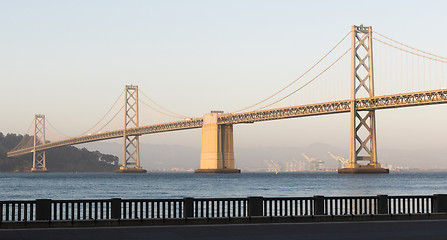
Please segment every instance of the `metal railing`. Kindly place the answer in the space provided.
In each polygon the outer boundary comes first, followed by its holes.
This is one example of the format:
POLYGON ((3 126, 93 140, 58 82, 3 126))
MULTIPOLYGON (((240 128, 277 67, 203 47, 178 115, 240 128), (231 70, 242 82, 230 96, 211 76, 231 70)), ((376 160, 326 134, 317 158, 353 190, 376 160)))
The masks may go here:
POLYGON ((36 209, 36 201, 0 201, 0 221, 31 221, 36 220, 35 207, 36 209))
POLYGON ((324 200, 325 204, 325 208, 324 215, 339 215, 356 214, 354 215, 363 214, 378 214, 378 197, 376 196, 366 197, 325 197, 324 200))
POLYGON ((414 214, 447 213, 447 194, 434 194, 436 195, 398 196, 379 195, 375 196, 352 196, 330 197, 319 196, 309 197, 294 197, 268 198, 258 197, 236 198, 194 198, 172 199, 122 199, 118 198, 108 199, 78 200, 62 200, 40 199, 28 201, 0 201, 0 222, 29 222, 42 220, 49 221, 67 221, 113 219, 171 219, 194 218, 243 218, 257 216, 277 217, 282 216, 338 215, 389 214, 414 214))
POLYGON ((429 213, 433 212, 433 196, 388 196, 388 212, 392 214, 401 214, 422 213, 429 213))
MULTIPOLYGON (((163 218, 161 219, 170 218, 183 218, 183 199, 153 199, 149 200, 139 199, 128 199, 124 200, 121 200, 121 219, 148 219, 163 218)), ((116 201, 120 201, 120 199, 113 199, 116 201)))
POLYGON ((203 218, 226 217, 248 217, 248 198, 197 198, 193 200, 193 217, 198 218, 203 218))
POLYGON ((51 211, 50 220, 73 220, 106 219, 111 219, 111 199, 105 199, 103 200, 50 200, 51 211))
POLYGON ((302 198, 263 198, 264 216, 298 216, 313 215, 314 209, 314 197, 304 197, 302 198))

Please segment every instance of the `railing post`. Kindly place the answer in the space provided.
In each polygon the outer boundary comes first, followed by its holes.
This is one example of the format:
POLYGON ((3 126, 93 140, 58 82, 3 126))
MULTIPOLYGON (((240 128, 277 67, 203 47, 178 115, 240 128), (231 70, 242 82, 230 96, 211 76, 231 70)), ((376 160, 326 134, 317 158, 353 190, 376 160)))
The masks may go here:
POLYGON ((51 220, 51 199, 36 199, 36 220, 47 220, 47 221, 51 220))
POLYGON ((256 216, 263 216, 263 197, 261 196, 251 196, 253 197, 248 197, 248 215, 249 217, 256 216))
POLYGON ((186 218, 190 218, 194 217, 194 198, 186 197, 183 200, 184 205, 183 208, 183 217, 186 218))
POLYGON ((111 201, 111 218, 114 219, 121 219, 121 202, 122 202, 121 198, 112 198, 111 201))
POLYGON ((389 214, 388 207, 388 195, 377 195, 378 198, 377 203, 377 208, 378 214, 389 214))
POLYGON ((314 197, 314 211, 313 215, 324 215, 324 211, 325 207, 324 204, 324 196, 316 195, 314 197))
POLYGON ((447 213, 447 194, 434 194, 433 197, 433 213, 447 213))

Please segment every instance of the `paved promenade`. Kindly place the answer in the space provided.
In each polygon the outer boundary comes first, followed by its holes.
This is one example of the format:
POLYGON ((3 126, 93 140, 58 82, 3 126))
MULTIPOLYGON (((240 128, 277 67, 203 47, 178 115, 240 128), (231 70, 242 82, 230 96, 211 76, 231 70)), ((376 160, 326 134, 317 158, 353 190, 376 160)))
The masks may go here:
POLYGON ((229 239, 233 240, 254 239, 262 240, 267 239, 283 240, 292 239, 319 239, 330 240, 334 239, 347 240, 384 240, 388 239, 397 240, 404 239, 443 240, 447 239, 447 219, 435 220, 385 221, 343 222, 299 223, 241 224, 207 225, 155 226, 129 227, 77 228, 28 229, 0 229, 0 240, 28 240, 35 239, 50 240, 54 239, 73 240, 108 239, 106 240, 168 239, 229 239))

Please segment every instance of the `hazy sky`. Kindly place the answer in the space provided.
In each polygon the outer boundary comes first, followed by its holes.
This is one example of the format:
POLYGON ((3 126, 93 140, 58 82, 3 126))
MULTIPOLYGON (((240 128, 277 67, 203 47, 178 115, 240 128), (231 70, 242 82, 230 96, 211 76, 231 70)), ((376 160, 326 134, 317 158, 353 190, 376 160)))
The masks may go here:
MULTIPOLYGON (((378 31, 408 44, 447 57, 445 1, 262 1, 258 0, 248 1, 110 1, 12 1, 0 0, 0 82, 0 132, 25 133, 35 113, 43 113, 60 130, 70 135, 77 135, 92 126, 103 115, 127 84, 134 84, 159 103, 175 112, 190 116, 200 116, 211 110, 230 111, 244 107, 268 96, 292 81, 314 63, 350 30, 351 25, 370 25, 378 31)), ((347 148, 349 143, 349 114, 341 114, 235 126, 235 145, 240 146, 297 146, 320 142, 347 148)), ((445 148, 447 105, 377 111, 378 148, 445 148)), ((142 137, 142 142, 183 145, 200 147, 200 129, 151 135, 142 137)))

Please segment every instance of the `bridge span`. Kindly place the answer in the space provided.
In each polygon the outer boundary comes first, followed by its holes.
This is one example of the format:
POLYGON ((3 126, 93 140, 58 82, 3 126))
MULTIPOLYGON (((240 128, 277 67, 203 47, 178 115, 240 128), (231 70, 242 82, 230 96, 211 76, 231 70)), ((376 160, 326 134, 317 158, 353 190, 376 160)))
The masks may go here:
MULTIPOLYGON (((215 173, 231 173, 240 172, 235 166, 233 144, 233 125, 311 116, 344 113, 350 113, 350 160, 345 169, 340 169, 339 173, 387 173, 389 169, 384 169, 377 160, 375 110, 447 103, 447 88, 431 90, 375 96, 374 87, 373 56, 372 45, 373 40, 372 27, 352 26, 350 32, 327 54, 310 69, 317 65, 341 43, 350 33, 351 37, 351 48, 327 68, 301 87, 293 92, 295 93, 305 87, 325 72, 347 53, 351 51, 351 99, 330 101, 287 107, 265 109, 273 103, 259 110, 236 113, 213 113, 206 114, 201 118, 189 118, 184 120, 144 126, 139 126, 139 109, 138 86, 127 85, 125 89, 124 118, 124 128, 117 130, 85 135, 59 141, 49 142, 45 141, 45 115, 35 115, 34 140, 34 145, 12 150, 6 154, 9 158, 33 153, 33 171, 46 171, 45 160, 45 151, 53 148, 84 143, 117 138, 123 138, 123 157, 120 172, 146 172, 140 167, 139 156, 139 136, 149 134, 198 128, 202 128, 202 147, 200 167, 196 172, 215 173), (358 163, 362 161, 367 161, 367 165, 358 163)), ((412 48, 406 45, 400 44, 416 52, 412 52, 384 43, 390 46, 425 59, 442 63, 447 63, 447 59, 412 48)), ((270 97, 258 103, 268 100, 291 85, 290 84, 270 97)), ((278 101, 291 96, 290 94, 278 101)), ((395 43, 400 43, 391 39, 395 43)))
MULTIPOLYGON (((333 114, 350 112, 352 100, 338 101, 289 107, 254 111, 234 114, 223 114, 217 116, 217 124, 231 124, 252 123, 259 122, 311 116, 333 114)), ((409 107, 447 103, 447 89, 439 89, 441 90, 428 91, 400 94, 381 96, 370 98, 360 98, 355 101, 356 109, 361 110, 373 110, 409 107)), ((33 147, 29 147, 6 153, 8 157, 16 157, 31 153, 35 151, 42 151, 54 148, 85 143, 105 140, 118 138, 122 138, 124 129, 92 134, 67 139, 60 141, 51 142, 33 147)), ((199 128, 203 127, 203 118, 195 118, 186 120, 138 127, 126 129, 126 135, 138 136, 142 135, 199 128)))

